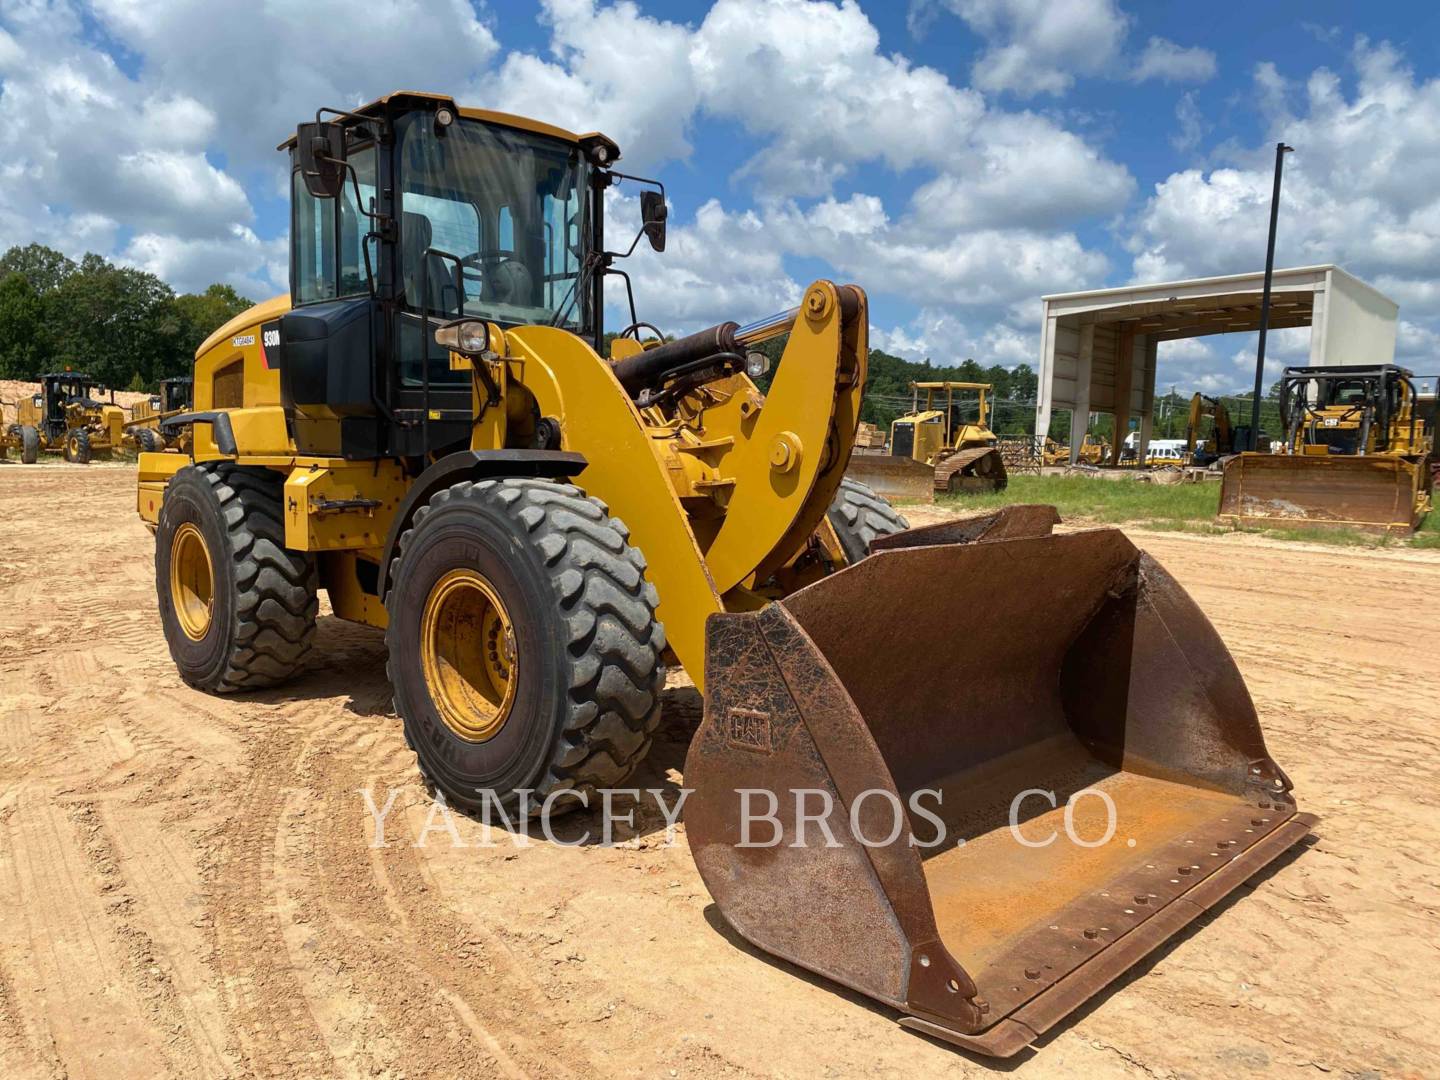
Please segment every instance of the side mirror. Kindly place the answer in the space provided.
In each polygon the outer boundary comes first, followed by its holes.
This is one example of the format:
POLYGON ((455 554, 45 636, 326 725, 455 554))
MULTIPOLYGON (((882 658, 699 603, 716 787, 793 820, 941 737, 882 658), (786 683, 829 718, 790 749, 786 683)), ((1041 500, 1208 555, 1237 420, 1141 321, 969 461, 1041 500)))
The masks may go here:
POLYGON ((668 211, 662 192, 646 190, 640 193, 643 230, 653 249, 658 252, 664 252, 666 243, 666 222, 668 211))
POLYGON ((315 198, 334 198, 340 193, 344 180, 346 151, 344 130, 339 123, 327 122, 300 123, 297 127, 297 145, 299 165, 308 192, 315 198))

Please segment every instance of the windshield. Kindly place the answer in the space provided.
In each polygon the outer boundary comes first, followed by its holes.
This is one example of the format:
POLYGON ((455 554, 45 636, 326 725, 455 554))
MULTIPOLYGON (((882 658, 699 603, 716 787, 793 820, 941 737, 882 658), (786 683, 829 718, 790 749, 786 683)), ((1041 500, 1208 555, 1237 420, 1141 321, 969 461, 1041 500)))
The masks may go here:
POLYGON ((429 115, 416 113, 405 122, 400 151, 402 276, 406 305, 418 310, 427 296, 430 311, 445 315, 473 315, 509 325, 551 323, 563 309, 560 325, 577 332, 588 323, 589 298, 574 296, 589 234, 586 205, 587 168, 577 147, 560 140, 462 117, 438 134, 429 115))

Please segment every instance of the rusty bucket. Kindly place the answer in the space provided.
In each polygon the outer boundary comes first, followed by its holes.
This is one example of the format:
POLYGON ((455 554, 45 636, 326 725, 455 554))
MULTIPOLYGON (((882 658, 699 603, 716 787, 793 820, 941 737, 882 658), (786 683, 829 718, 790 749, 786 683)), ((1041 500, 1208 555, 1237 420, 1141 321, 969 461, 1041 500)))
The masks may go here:
POLYGON ((1396 455, 1335 455, 1242 453, 1230 459, 1225 465, 1218 517, 1241 525, 1342 526, 1409 536, 1418 526, 1429 509, 1429 478, 1424 462, 1396 455))
POLYGON ((714 615, 709 619, 705 714, 686 763, 688 839, 700 871, 724 919, 753 945, 901 1010, 904 1025, 987 1055, 1013 1055, 1306 834, 1315 818, 1296 812, 1287 777, 1268 755, 1250 696, 1228 651, 1204 615, 1172 577, 1115 529, 1052 535, 1053 508, 1011 507, 998 513, 891 536, 867 559, 758 612, 714 615))

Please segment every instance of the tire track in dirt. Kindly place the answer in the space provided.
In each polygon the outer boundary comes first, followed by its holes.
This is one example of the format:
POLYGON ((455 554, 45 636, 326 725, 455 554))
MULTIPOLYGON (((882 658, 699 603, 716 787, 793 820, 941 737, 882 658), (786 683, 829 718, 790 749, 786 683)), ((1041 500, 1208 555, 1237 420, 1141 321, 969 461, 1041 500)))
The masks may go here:
MULTIPOLYGON (((106 824, 102 810, 93 802, 76 802, 68 815, 82 836, 82 849, 106 896, 105 911, 110 920, 109 931, 126 955, 131 982, 138 987, 152 1027, 169 1034, 163 1049, 172 1075, 222 1077, 233 1071, 223 1055, 224 1030, 206 1014, 208 980, 189 951, 178 946, 188 937, 176 918, 181 902, 176 885, 183 881, 184 868, 168 865, 163 885, 147 869, 146 862, 133 856, 122 857, 106 824)), ((163 858, 164 840, 153 833, 145 838, 146 851, 163 858)))
MULTIPOLYGON (((434 924, 427 906, 424 924, 417 926, 403 891, 378 886, 368 854, 354 828, 360 779, 349 762, 357 756, 402 782, 413 782, 413 756, 392 730, 379 731, 377 718, 350 715, 352 710, 372 711, 389 700, 388 689, 379 678, 376 686, 349 680, 350 710, 337 709, 331 700, 286 710, 286 718, 302 738, 291 776, 291 796, 279 846, 285 867, 276 874, 277 893, 292 917, 288 938, 295 961, 339 982, 349 996, 365 1003, 365 1009, 334 1010, 319 1020, 332 1044, 343 1041, 361 1069, 401 1065, 431 1076, 475 1072, 516 1077, 546 1074, 573 1075, 563 1062, 586 1059, 580 1051, 558 1056, 554 1029, 533 1020, 546 1006, 540 997, 520 994, 508 977, 499 980, 505 991, 497 996, 494 984, 476 987, 446 967, 446 943, 476 937, 474 931, 434 924), (488 1014, 497 1004, 503 1013, 499 1021, 488 1014), (472 1001, 485 1002, 479 1014, 472 1001)), ((425 881, 408 883, 428 906, 436 900, 425 881)), ((357 642, 360 652, 377 652, 380 643, 372 635, 357 642)), ((479 939, 460 950, 483 964, 479 939)), ((322 675, 308 683, 311 691, 321 692, 331 677, 322 675)))
POLYGON ((277 834, 293 777, 296 738, 282 722, 253 748, 248 762, 249 777, 234 806, 230 820, 214 839, 214 846, 202 870, 211 904, 212 963, 221 981, 230 1016, 233 1049, 242 1057, 247 1071, 261 1076, 330 1075, 338 1070, 288 955, 280 918, 273 903, 277 834))
POLYGON ((66 813, 35 791, 24 791, 5 829, 5 847, 0 873, 9 910, 21 916, 0 921, 5 955, 22 955, 29 961, 23 969, 6 962, 13 980, 13 1001, 32 1046, 52 1044, 67 1076, 107 1078, 119 1074, 152 1072, 166 1057, 121 943, 114 937, 107 908, 111 901, 90 865, 66 813))

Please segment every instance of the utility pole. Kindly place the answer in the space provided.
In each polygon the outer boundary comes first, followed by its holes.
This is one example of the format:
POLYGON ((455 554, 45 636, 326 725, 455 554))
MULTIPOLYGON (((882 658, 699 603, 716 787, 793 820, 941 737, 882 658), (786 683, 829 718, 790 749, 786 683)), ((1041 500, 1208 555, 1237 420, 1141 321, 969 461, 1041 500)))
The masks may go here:
POLYGON ((1265 354, 1271 299, 1272 278, 1284 155, 1294 149, 1280 141, 1276 146, 1273 187, 1258 339, 1256 368, 1248 449, 1258 451, 1265 354))

